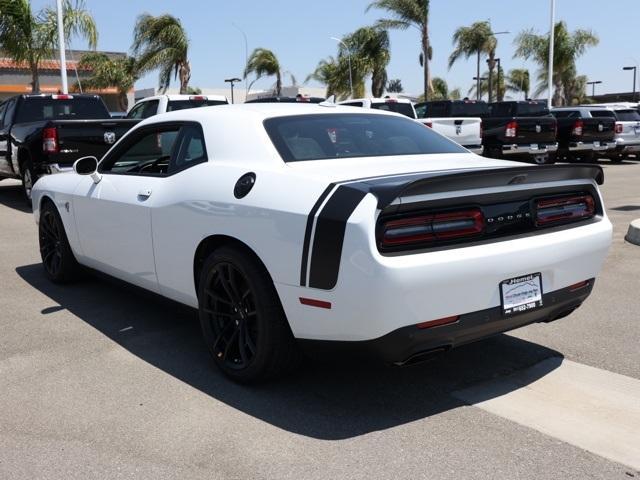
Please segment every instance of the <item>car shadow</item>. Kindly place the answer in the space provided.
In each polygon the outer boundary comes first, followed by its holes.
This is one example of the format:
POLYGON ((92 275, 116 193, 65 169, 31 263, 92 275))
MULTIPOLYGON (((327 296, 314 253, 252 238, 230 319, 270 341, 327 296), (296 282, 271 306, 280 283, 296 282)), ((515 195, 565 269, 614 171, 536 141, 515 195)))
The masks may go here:
POLYGON ((27 213, 31 213, 32 211, 31 207, 27 205, 22 189, 21 184, 3 184, 4 180, 0 185, 0 204, 19 211, 27 213))
MULTIPOLYGON (((201 338, 197 316, 194 310, 113 280, 89 275, 82 282, 64 286, 53 284, 46 279, 40 264, 17 267, 16 272, 29 284, 51 299, 56 305, 42 310, 43 317, 64 308, 139 358, 219 401, 272 425, 297 434, 325 440, 346 439, 408 423, 459 407, 465 404, 449 395, 453 391, 520 370, 548 358, 554 358, 550 371, 560 365, 563 357, 557 351, 507 335, 499 335, 487 340, 455 349, 427 363, 409 367, 394 367, 368 362, 348 362, 343 359, 309 360, 293 375, 275 382, 251 387, 234 384, 221 375, 212 362, 201 338)), ((490 395, 498 396, 508 392, 496 391, 490 395)))

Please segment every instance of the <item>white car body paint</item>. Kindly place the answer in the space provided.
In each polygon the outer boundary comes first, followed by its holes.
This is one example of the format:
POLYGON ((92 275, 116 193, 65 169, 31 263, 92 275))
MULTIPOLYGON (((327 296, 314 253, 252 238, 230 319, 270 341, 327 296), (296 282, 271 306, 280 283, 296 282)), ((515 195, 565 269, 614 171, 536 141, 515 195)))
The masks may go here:
MULTIPOLYGON (((353 108, 278 104, 252 104, 209 107, 181 111, 150 117, 126 134, 121 143, 143 126, 165 122, 195 121, 202 126, 209 160, 172 176, 158 177, 104 174, 100 184, 74 173, 44 177, 34 186, 33 201, 36 222, 43 197, 52 198, 61 215, 72 249, 79 262, 192 307, 198 306, 194 277, 194 256, 200 241, 212 235, 224 235, 242 241, 261 259, 273 280, 293 332, 297 338, 331 340, 371 340, 406 326, 434 319, 484 310, 500 305, 498 285, 502 280, 540 271, 545 294, 597 276, 611 241, 611 225, 603 210, 600 221, 561 230, 477 245, 392 256, 381 255, 376 246, 375 229, 379 211, 375 195, 367 193, 348 218, 336 286, 328 290, 301 286, 301 262, 307 217, 329 183, 361 178, 398 175, 419 172, 459 172, 517 166, 521 163, 483 158, 470 153, 283 162, 263 126, 265 118, 305 114, 354 113, 353 108), (256 173, 256 184, 246 198, 236 199, 232 190, 238 178, 248 172, 256 173), (331 302, 330 310, 300 304, 300 296, 331 302), (146 188, 153 192, 143 201, 136 195, 146 188)), ((437 194, 438 199, 532 188, 537 185, 509 185, 437 194)), ((556 182, 561 185, 598 187, 591 178, 556 182)), ((399 203, 412 203, 417 198, 407 197, 394 200, 399 203)), ((395 115, 370 109, 366 115, 395 115)))

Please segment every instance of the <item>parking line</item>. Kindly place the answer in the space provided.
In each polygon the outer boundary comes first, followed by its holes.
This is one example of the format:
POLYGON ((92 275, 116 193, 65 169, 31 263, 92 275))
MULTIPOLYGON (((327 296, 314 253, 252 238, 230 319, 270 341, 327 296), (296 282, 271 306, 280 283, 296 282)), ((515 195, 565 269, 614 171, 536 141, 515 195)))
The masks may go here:
POLYGON ((510 376, 474 386, 452 393, 455 397, 490 412, 621 464, 640 470, 640 380, 570 361, 551 358, 510 376))

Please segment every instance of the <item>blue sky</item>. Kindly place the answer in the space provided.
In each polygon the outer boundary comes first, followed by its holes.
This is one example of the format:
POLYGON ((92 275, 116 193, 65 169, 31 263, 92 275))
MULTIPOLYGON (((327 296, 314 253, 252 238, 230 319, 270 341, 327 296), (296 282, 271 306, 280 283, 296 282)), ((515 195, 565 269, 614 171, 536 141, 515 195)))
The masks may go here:
MULTIPOLYGON (((287 0, 108 0, 85 0, 98 25, 100 35, 98 49, 115 51, 129 51, 136 15, 145 12, 153 14, 169 13, 181 19, 191 40, 190 57, 192 68, 191 84, 200 87, 224 87, 224 78, 241 75, 245 60, 245 46, 242 34, 234 24, 247 34, 249 51, 257 47, 269 48, 275 52, 285 70, 291 71, 301 83, 321 59, 336 54, 337 46, 330 36, 342 36, 361 26, 372 24, 384 14, 374 10, 364 13, 369 0, 325 0, 321 1, 287 0)), ((447 70, 447 59, 452 50, 451 37, 456 28, 483 19, 491 19, 494 31, 511 31, 506 35, 500 35, 497 53, 506 69, 527 67, 534 73, 537 66, 513 58, 513 38, 523 29, 533 28, 540 33, 548 32, 549 22, 549 0, 431 0, 430 26, 434 57, 432 64, 433 75, 445 78, 451 88, 459 87, 465 92, 470 88, 475 71, 475 59, 464 60, 447 70)), ((631 90, 633 72, 622 72, 622 66, 640 64, 640 0, 557 0, 557 19, 566 21, 570 29, 591 28, 600 36, 600 44, 586 53, 578 62, 579 73, 587 75, 590 80, 600 80, 604 83, 596 87, 598 93, 631 90)), ((421 92, 421 70, 417 61, 419 52, 419 32, 412 30, 391 32, 391 61, 388 67, 389 78, 401 78, 406 93, 421 92)), ((150 74, 139 80, 137 88, 157 86, 157 74, 150 74)), ((55 4, 55 0, 31 0, 35 9, 55 4)), ((259 87, 269 87, 273 80, 265 79, 255 84, 259 87)), ((83 41, 72 39, 73 48, 84 48, 83 41)))

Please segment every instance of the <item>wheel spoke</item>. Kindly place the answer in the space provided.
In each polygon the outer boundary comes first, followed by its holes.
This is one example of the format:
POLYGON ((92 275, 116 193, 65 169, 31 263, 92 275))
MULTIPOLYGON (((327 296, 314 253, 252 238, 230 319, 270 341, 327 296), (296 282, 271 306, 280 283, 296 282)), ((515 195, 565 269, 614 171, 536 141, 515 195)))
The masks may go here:
POLYGON ((223 353, 222 359, 225 360, 227 359, 227 356, 229 352, 230 347, 233 345, 234 341, 238 335, 239 334, 239 330, 240 329, 236 328, 231 336, 228 341, 225 349, 223 353))
POLYGON ((225 300, 215 293, 208 289, 205 289, 205 294, 212 298, 215 301, 231 306, 233 305, 233 303, 226 300, 225 300))
POLYGON ((247 363, 248 359, 246 349, 246 324, 245 326, 246 321, 242 321, 241 325, 239 325, 238 346, 238 348, 241 358, 243 364, 247 363))

